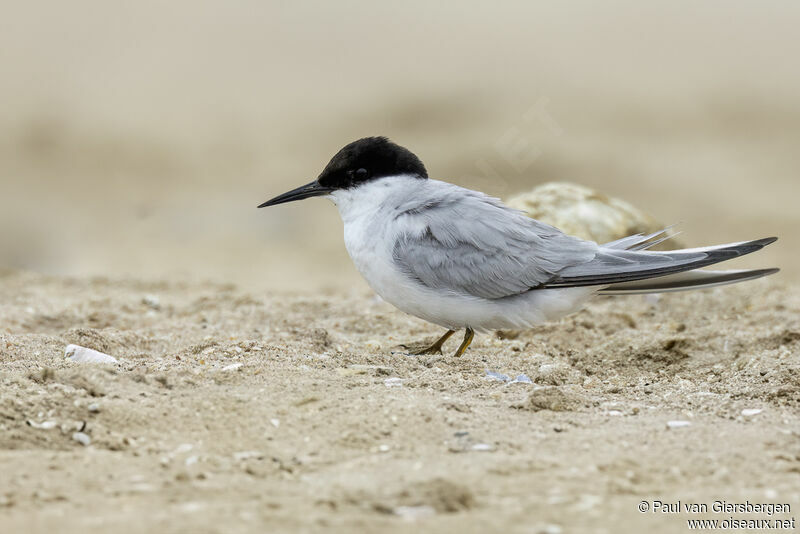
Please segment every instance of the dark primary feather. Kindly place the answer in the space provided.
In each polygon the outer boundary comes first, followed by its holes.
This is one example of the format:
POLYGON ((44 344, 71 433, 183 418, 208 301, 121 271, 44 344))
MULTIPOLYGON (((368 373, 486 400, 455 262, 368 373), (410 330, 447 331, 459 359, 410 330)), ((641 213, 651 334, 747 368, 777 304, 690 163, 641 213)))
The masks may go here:
POLYGON ((661 252, 651 251, 624 250, 601 248, 595 258, 589 262, 570 266, 559 272, 557 277, 547 282, 544 287, 574 287, 611 284, 659 277, 704 267, 754 252, 775 241, 778 238, 766 238, 753 241, 693 249, 661 252))
POLYGON ((712 287, 721 285, 725 285, 759 278, 780 272, 776 267, 767 269, 713 271, 698 269, 664 276, 614 284, 600 290, 599 293, 606 295, 617 295, 671 292, 712 287))

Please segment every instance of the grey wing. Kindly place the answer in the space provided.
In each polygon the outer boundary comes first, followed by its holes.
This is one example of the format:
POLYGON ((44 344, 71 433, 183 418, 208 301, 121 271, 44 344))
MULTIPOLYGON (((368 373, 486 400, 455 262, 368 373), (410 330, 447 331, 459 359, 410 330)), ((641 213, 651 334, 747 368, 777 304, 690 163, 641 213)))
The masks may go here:
POLYGON ((569 236, 555 228, 532 219, 520 212, 504 206, 497 200, 479 193, 458 188, 458 192, 443 195, 421 206, 414 206, 402 212, 408 230, 400 235, 394 244, 393 259, 396 265, 409 276, 428 287, 482 298, 495 299, 519 294, 546 284, 567 267, 591 261, 596 255, 598 247, 595 243, 569 236))
POLYGON ((757 251, 776 240, 771 238, 699 248, 668 251, 646 251, 648 240, 659 235, 633 236, 603 245, 569 236, 554 227, 541 223, 503 205, 497 200, 476 192, 452 186, 447 189, 440 189, 423 204, 412 201, 402 208, 397 219, 405 218, 406 231, 400 234, 394 245, 393 258, 396 265, 409 276, 428 287, 482 298, 495 299, 522 293, 532 289, 595 286, 605 286, 667 276, 704 267, 757 251))

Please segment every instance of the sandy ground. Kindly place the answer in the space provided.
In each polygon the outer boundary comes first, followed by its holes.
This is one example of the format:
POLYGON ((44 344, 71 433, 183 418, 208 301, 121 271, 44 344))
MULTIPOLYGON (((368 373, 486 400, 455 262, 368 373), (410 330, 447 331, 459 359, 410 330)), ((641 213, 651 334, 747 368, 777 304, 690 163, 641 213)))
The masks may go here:
MULTIPOLYGON (((528 332, 479 336, 463 358, 405 356, 396 344, 436 337, 438 329, 402 314, 365 291, 281 294, 247 292, 223 285, 51 277, 9 270, 0 277, 0 382, 0 523, 4 532, 241 532, 316 531, 557 532, 685 532, 687 518, 728 518, 731 514, 642 514, 636 508, 643 499, 711 504, 714 500, 790 503, 794 518, 800 505, 800 293, 776 277, 742 285, 677 295, 597 299, 578 314, 528 332), (119 365, 76 364, 63 358, 69 342, 103 351, 119 359, 119 365), (489 378, 486 371, 531 380, 508 383, 489 378), (88 447, 72 439, 79 428, 92 439, 88 447), (668 421, 689 421, 688 427, 668 428, 668 421), (45 422, 55 422, 54 429, 35 428, 45 422)), ((733 516, 749 519, 768 517, 753 513, 733 516)))
POLYGON ((794 518, 800 509, 800 260, 800 212, 797 208, 800 134, 799 3, 790 1, 684 3, 628 0, 555 2, 385 2, 190 2, 77 0, 67 3, 6 2, 0 38, 0 532, 234 532, 323 531, 686 532, 689 517, 725 519, 725 514, 641 514, 640 501, 790 503, 794 518), (319 199, 259 211, 256 204, 313 179, 336 150, 354 138, 385 134, 422 157, 431 176, 507 199, 547 181, 571 181, 628 201, 665 224, 679 223, 687 247, 777 236, 781 240, 729 268, 781 267, 781 273, 767 280, 692 294, 597 300, 579 314, 520 335, 481 335, 463 358, 407 357, 393 346, 436 337, 442 332, 375 299, 342 247, 342 225, 334 207, 319 199), (115 367, 80 365, 63 360, 69 342, 99 349, 120 359, 115 367), (532 383, 491 380, 486 372, 529 377, 532 383), (86 447, 72 438, 80 428, 91 441, 86 447), (691 425, 668 429, 667 421, 688 421, 691 425))

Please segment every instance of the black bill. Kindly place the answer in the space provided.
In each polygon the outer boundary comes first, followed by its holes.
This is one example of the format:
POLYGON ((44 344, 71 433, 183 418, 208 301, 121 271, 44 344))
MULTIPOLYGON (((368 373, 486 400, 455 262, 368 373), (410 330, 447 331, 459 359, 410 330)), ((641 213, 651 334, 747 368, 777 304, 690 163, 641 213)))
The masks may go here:
POLYGON ((266 207, 288 202, 300 200, 312 197, 325 195, 331 192, 332 189, 321 185, 316 181, 312 182, 280 195, 259 205, 258 208, 266 207))

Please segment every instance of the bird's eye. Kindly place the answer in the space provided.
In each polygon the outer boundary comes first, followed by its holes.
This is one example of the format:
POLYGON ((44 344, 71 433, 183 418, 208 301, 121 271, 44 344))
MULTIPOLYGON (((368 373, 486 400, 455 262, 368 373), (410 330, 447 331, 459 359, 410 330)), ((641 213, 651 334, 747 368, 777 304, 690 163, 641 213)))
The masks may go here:
POLYGON ((355 178, 359 180, 364 180, 369 177, 369 172, 365 169, 364 168, 360 168, 355 171, 355 178))

